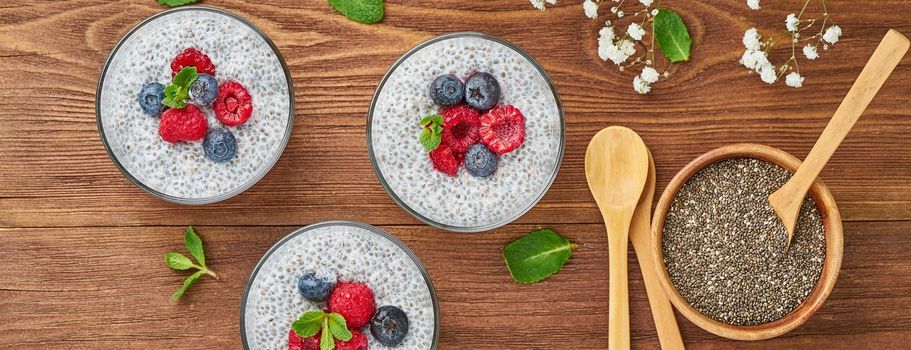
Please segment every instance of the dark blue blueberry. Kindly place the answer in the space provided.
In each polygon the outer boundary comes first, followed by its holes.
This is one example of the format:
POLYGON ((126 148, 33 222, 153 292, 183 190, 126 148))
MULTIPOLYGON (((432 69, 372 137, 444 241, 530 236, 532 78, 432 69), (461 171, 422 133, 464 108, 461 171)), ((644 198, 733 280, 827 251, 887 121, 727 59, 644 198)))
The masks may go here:
POLYGON ((199 74, 197 79, 190 87, 189 94, 192 101, 198 105, 203 106, 211 105, 218 95, 218 82, 214 77, 208 74, 199 74))
POLYGON ((468 172, 474 176, 485 178, 494 174, 498 166, 498 155, 489 150, 484 144, 475 144, 469 148, 465 156, 465 165, 468 172))
POLYGON ((490 74, 483 72, 475 72, 468 77, 465 82, 465 99, 468 105, 482 112, 490 109, 497 105, 500 99, 501 93, 500 87, 496 79, 490 74))
POLYGON ((402 342, 408 333, 409 325, 408 318, 404 311, 397 307, 388 305, 380 307, 376 310, 370 322, 370 330, 375 339, 383 345, 390 347, 396 346, 402 342))
POLYGON ((303 297, 314 302, 319 302, 326 301, 329 297, 335 286, 334 282, 327 278, 317 277, 314 272, 307 272, 301 276, 298 282, 298 290, 303 297))
POLYGON ((213 128, 208 131, 203 142, 203 147, 206 154, 209 158, 217 163, 221 163, 226 162, 233 158, 236 152, 237 145, 234 135, 228 130, 224 128, 213 128))
POLYGON ((163 84, 157 83, 149 83, 143 86, 139 94, 138 99, 141 108, 144 112, 153 116, 159 116, 167 108, 161 103, 165 96, 163 91, 165 87, 163 84))
POLYGON ((450 107, 461 103, 464 99, 464 86, 461 80, 454 76, 449 74, 436 77, 431 84, 430 89, 430 96, 434 103, 441 107, 450 107))

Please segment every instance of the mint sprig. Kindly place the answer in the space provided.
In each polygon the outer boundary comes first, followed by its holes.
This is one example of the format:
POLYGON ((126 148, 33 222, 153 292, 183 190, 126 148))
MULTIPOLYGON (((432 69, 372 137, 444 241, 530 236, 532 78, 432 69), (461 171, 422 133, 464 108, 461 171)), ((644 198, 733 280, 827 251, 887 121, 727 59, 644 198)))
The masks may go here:
POLYGON ((173 78, 172 83, 165 87, 164 90, 165 97, 162 101, 162 104, 169 107, 178 109, 185 108, 189 95, 190 86, 198 79, 198 73, 196 67, 184 67, 173 78))
POLYGON ((674 63, 689 60, 692 42, 688 30, 681 17, 675 12, 669 9, 661 8, 655 17, 654 27, 654 34, 661 52, 670 62, 674 63))
POLYGON ((371 24, 379 22, 384 16, 384 7, 383 0, 327 0, 331 7, 349 19, 364 24, 371 24))
POLYGON ((430 152, 436 149, 441 143, 441 133, 443 129, 443 117, 439 115, 430 115, 420 119, 420 124, 423 128, 423 129, 420 135, 420 141, 426 151, 430 152))
POLYGON ((197 2, 198 0, 158 0, 159 4, 164 5, 171 7, 174 7, 181 6, 197 2))
POLYGON ((303 338, 307 338, 312 337, 321 332, 320 345, 321 350, 334 350, 335 346, 335 339, 342 341, 349 341, 353 336, 349 329, 343 316, 337 313, 328 313, 321 311, 310 311, 305 313, 292 323, 291 327, 297 335, 303 338))
POLYGON ((197 263, 194 263, 191 259, 180 253, 176 252, 169 252, 164 255, 166 265, 171 269, 180 270, 196 269, 197 271, 185 280, 182 287, 172 295, 172 300, 176 301, 185 293, 190 286, 204 274, 207 274, 217 279, 219 278, 217 274, 207 268, 205 261, 205 256, 202 241, 191 225, 185 232, 184 237, 184 243, 193 258, 195 258, 197 263))
POLYGON ((510 273, 516 282, 524 284, 530 284, 538 282, 558 272, 571 256, 576 246, 550 228, 529 232, 531 233, 508 244, 504 250, 503 255, 510 273))

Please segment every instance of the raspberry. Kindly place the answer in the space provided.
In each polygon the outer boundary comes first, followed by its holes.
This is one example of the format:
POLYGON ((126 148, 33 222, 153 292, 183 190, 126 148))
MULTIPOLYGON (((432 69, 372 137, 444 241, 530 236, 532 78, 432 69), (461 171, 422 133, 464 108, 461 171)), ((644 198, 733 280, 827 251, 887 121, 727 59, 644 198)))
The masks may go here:
POLYGON ((337 339, 335 341, 335 350, 368 350, 368 344, 367 339, 364 334, 359 331, 355 330, 351 330, 352 336, 353 337, 346 342, 341 341, 337 339))
POLYGON ((480 137, 478 130, 480 125, 480 115, 473 109, 464 104, 459 106, 451 107, 443 110, 442 114, 444 118, 444 127, 441 135, 442 139, 442 143, 448 145, 454 153, 465 153, 471 145, 475 144, 479 141, 480 137))
POLYGON ((502 155, 510 152, 521 146, 525 140, 525 118, 519 110, 512 106, 508 105, 495 107, 481 117, 481 124, 479 131, 483 143, 493 152, 502 155))
POLYGON ((329 298, 328 305, 330 310, 344 316, 349 329, 356 329, 365 326, 371 319, 375 310, 375 302, 373 293, 364 283, 338 283, 329 298))
POLYGON ((182 68, 190 66, 197 67, 197 74, 204 74, 215 75, 215 67, 208 56, 194 48, 187 48, 173 59, 170 66, 172 71, 172 77, 176 75, 182 68))
POLYGON ((196 141, 202 139, 206 134, 208 125, 205 114, 199 108, 194 105, 187 105, 186 108, 180 109, 171 108, 166 110, 161 114, 159 126, 159 133, 163 140, 170 143, 174 143, 184 141, 196 141))
POLYGON ((251 115, 253 109, 251 96, 241 84, 236 82, 226 82, 219 87, 218 94, 213 104, 213 108, 218 119, 226 126, 235 126, 240 125, 247 121, 251 115))
POLYGON ((464 153, 454 153, 449 146, 445 144, 441 144, 433 151, 428 154, 432 162, 434 169, 450 176, 456 176, 460 166, 464 161, 464 153))
POLYGON ((296 334, 292 328, 289 332, 288 350, 320 350, 319 342, 321 334, 317 333, 315 336, 304 339, 296 334))

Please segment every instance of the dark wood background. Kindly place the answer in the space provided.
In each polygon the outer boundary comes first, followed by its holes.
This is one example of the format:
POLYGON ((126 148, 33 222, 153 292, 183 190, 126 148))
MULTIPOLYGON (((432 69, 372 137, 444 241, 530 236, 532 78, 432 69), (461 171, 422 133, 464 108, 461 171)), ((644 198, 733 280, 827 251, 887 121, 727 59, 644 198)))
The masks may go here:
MULTIPOLYGON (((632 72, 623 73, 598 59, 596 41, 602 21, 585 19, 579 0, 563 0, 542 14, 525 0, 479 1, 430 0, 388 1, 386 18, 380 25, 359 25, 336 14, 323 0, 206 0, 204 4, 224 8, 246 17, 270 35, 284 55, 293 74, 297 106, 294 135, 277 166, 254 188, 224 203, 199 207, 176 206, 145 194, 119 173, 104 151, 96 127, 94 109, 95 88, 104 60, 119 38, 138 21, 165 9, 151 0, 3 0, 0 5, 0 349, 239 348, 238 309, 243 287, 252 267, 268 247, 294 228, 324 220, 347 219, 378 225, 404 240, 422 258, 438 291, 442 317, 440 349, 594 349, 607 347, 607 246, 603 226, 582 174, 586 142, 599 128, 621 124, 637 130, 651 148, 658 165, 659 193, 678 169, 703 152, 728 143, 753 142, 776 146, 803 158, 888 27, 911 35, 911 1, 830 1, 831 14, 844 29, 843 39, 817 61, 800 66, 807 80, 801 90, 763 84, 738 65, 743 31, 752 26, 781 30, 786 14, 800 8, 804 1, 762 1, 763 12, 749 11, 743 0, 665 1, 664 5, 680 12, 695 39, 692 61, 674 67, 672 77, 655 85, 653 94, 639 97, 631 88, 632 72), (554 78, 566 108, 567 138, 565 158, 557 181, 537 207, 513 224, 484 234, 466 235, 444 232, 422 224, 398 208, 377 182, 365 150, 365 115, 376 84, 389 65, 408 48, 437 34, 466 30, 488 32, 518 44, 539 60, 554 78), (525 287, 512 282, 499 254, 506 243, 542 225, 553 227, 580 246, 563 271, 545 282, 525 287), (181 233, 190 224, 197 226, 207 245, 210 266, 224 278, 218 281, 203 278, 179 304, 168 300, 185 276, 162 265, 162 253, 182 249, 181 233)), ((821 175, 838 201, 845 223, 845 257, 839 281, 826 305, 801 328, 775 339, 749 343, 719 339, 678 316, 686 342, 690 349, 901 349, 911 342, 911 59, 906 57, 821 175)), ((637 263, 631 253, 630 277, 633 348, 656 349, 658 345, 637 263)))

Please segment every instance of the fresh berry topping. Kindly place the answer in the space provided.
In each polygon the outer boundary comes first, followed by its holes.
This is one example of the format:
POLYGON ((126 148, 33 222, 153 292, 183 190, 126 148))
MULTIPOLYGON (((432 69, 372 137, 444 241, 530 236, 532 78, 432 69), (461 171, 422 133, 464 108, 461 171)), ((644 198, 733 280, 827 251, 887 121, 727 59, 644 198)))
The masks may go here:
POLYGON ((436 77, 432 82, 430 88, 430 97, 436 105, 443 107, 448 107, 463 103, 465 90, 463 82, 458 78, 452 75, 449 74, 436 77))
POLYGON ((342 315, 345 319, 349 329, 356 329, 365 326, 370 320, 375 310, 374 294, 364 283, 338 283, 328 299, 328 306, 331 311, 342 315))
POLYGON ((303 297, 311 301, 319 302, 326 301, 329 297, 335 285, 335 281, 324 277, 319 277, 313 272, 306 272, 299 278, 298 285, 298 290, 303 297))
POLYGON ((473 176, 485 178, 494 174, 498 165, 499 156, 491 151, 483 144, 475 144, 468 149, 465 158, 465 162, 466 170, 473 176))
POLYGON ((218 82, 212 75, 204 74, 199 74, 197 78, 190 87, 189 91, 189 95, 192 101, 197 104, 203 106, 208 106, 214 101, 218 94, 218 82))
POLYGON ((143 86, 139 94, 138 99, 141 109, 146 113, 153 116, 159 116, 166 107, 161 103, 165 96, 163 91, 165 87, 163 84, 157 83, 149 83, 143 86))
POLYGON ((368 342, 366 336, 358 330, 350 330, 352 334, 352 338, 347 341, 342 341, 338 339, 335 339, 335 350, 368 350, 368 342))
POLYGON ((196 141, 205 137, 208 125, 205 114, 199 108, 194 105, 188 105, 182 109, 177 109, 173 108, 165 110, 161 115, 159 126, 159 133, 163 140, 167 142, 174 143, 184 141, 196 141))
POLYGON ((434 169, 450 176, 457 176, 458 170, 464 159, 464 155, 459 156, 459 153, 454 153, 449 146, 445 144, 442 144, 433 151, 428 154, 432 162, 434 169))
POLYGON ((404 339, 408 332, 409 328, 408 318, 404 311, 397 307, 388 305, 378 308, 370 323, 370 330, 375 339, 385 346, 393 347, 399 345, 404 339))
POLYGON ((187 48, 173 59, 170 66, 172 71, 172 77, 176 75, 183 67, 192 66, 196 67, 199 74, 203 74, 215 75, 215 67, 207 55, 194 48, 187 48))
POLYGON ((320 350, 319 342, 321 334, 319 333, 312 337, 307 338, 303 338, 297 335, 292 328, 289 332, 289 343, 288 350, 320 350))
POLYGON ((501 93, 500 87, 497 81, 491 74, 483 72, 475 72, 468 77, 465 82, 465 99, 469 106, 480 111, 486 111, 496 106, 500 99, 501 93))
POLYGON ((479 132, 480 120, 480 115, 473 109, 465 105, 460 105, 445 109, 442 113, 444 120, 444 127, 442 133, 442 143, 448 145, 454 153, 465 153, 471 145, 477 143, 480 138, 479 132))
POLYGON ((221 122, 227 126, 235 126, 240 125, 247 121, 252 113, 253 107, 251 101, 251 97, 247 91, 240 83, 234 82, 227 82, 218 87, 218 94, 213 106, 217 117, 221 122))
POLYGON ((525 117, 517 108, 508 105, 506 106, 499 106, 491 110, 481 117, 481 125, 479 131, 483 143, 493 152, 501 155, 513 151, 522 145, 525 140, 525 117))
POLYGON ((219 127, 208 131, 203 142, 203 147, 206 154, 210 159, 217 163, 223 163, 232 159, 235 155, 237 147, 234 135, 227 129, 219 127))

